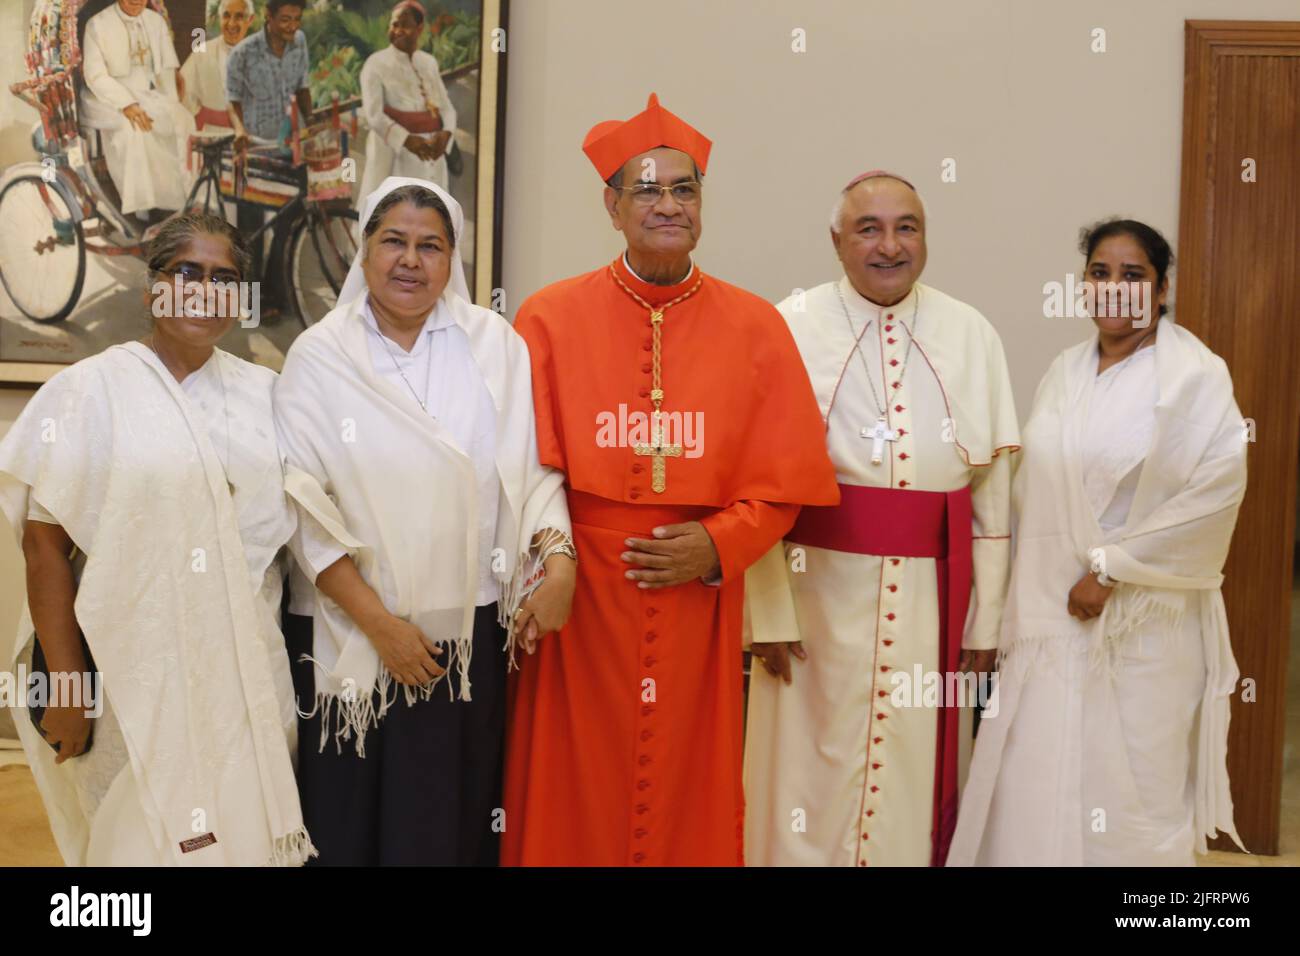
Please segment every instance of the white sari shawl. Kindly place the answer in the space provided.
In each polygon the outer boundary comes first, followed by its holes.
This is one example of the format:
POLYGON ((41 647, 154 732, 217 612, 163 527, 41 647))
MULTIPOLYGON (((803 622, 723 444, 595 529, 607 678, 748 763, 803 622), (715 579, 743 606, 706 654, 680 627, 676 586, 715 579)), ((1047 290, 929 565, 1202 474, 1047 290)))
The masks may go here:
MULTIPOLYGON (((367 344, 363 294, 338 307, 294 341, 275 391, 276 424, 288 459, 286 488, 293 499, 351 555, 363 577, 391 613, 416 625, 427 638, 448 648, 445 664, 449 697, 471 700, 469 668, 478 576, 478 512, 486 506, 499 509, 491 572, 502 588, 497 617, 504 628, 527 593, 540 582, 540 567, 530 546, 534 533, 547 528, 570 534, 562 473, 539 464, 527 345, 499 314, 466 302, 449 288, 441 300, 469 339, 472 356, 485 381, 496 410, 496 467, 502 493, 498 502, 479 502, 473 463, 453 442, 444 427, 405 392, 374 372, 367 344)), ((312 659, 317 667, 315 707, 323 707, 321 748, 332 726, 337 746, 355 735, 357 755, 363 756, 366 729, 377 725, 395 700, 397 687, 370 640, 337 604, 316 589, 312 659)), ((442 677, 419 689, 404 687, 407 703, 430 696, 442 677)))
MULTIPOLYGON (((117 345, 58 373, 35 394, 0 445, 0 505, 21 540, 31 495, 53 515, 85 557, 74 607, 128 752, 119 772, 133 774, 159 862, 185 866, 301 863, 315 853, 302 822, 285 717, 293 708, 284 641, 260 591, 268 568, 294 528, 294 515, 283 494, 281 464, 271 419, 271 373, 221 352, 216 353, 243 449, 234 500, 208 431, 174 378, 146 345, 117 345)), ((62 854, 71 866, 84 859, 92 825, 77 794, 76 763, 97 758, 96 750, 60 765, 21 708, 14 716, 62 854)), ((34 627, 25 601, 14 660, 29 654, 34 627)))
POLYGON ((1225 363, 1189 332, 1163 319, 1154 346, 1159 395, 1154 433, 1126 524, 1104 535, 1083 486, 1079 431, 1086 416, 1074 410, 1096 368, 1097 336, 1065 351, 1055 360, 1040 385, 1025 433, 1025 452, 1015 484, 1016 552, 999 649, 1000 669, 1015 668, 1020 675, 1073 640, 1085 640, 1094 673, 1118 666, 1117 643, 1146 624, 1163 624, 1175 633, 1185 612, 1198 614, 1208 675, 1200 708, 1195 757, 1195 822, 1200 853, 1218 828, 1240 843, 1234 827, 1226 764, 1229 701, 1239 675, 1231 648, 1221 589, 1222 570, 1246 484, 1246 450, 1242 420, 1225 363), (1075 583, 1095 565, 1120 582, 1098 618, 1083 623, 1067 614, 1067 595, 1075 583))

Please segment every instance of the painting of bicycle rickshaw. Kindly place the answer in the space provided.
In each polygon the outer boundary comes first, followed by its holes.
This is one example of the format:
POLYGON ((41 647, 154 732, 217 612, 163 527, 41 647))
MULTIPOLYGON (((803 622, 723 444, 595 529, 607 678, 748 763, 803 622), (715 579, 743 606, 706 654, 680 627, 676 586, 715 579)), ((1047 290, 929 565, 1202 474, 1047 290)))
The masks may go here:
POLYGON ((222 341, 224 350, 278 370, 295 336, 333 307, 360 240, 356 209, 367 183, 387 169, 406 176, 414 154, 462 205, 467 223, 458 241, 475 301, 489 307, 500 276, 500 183, 504 139, 505 0, 71 0, 7 0, 0 15, 0 67, 9 90, 0 97, 0 384, 35 385, 69 364, 149 332, 150 284, 143 256, 151 236, 176 209, 206 208, 235 224, 254 250, 255 306, 222 341), (267 62, 283 75, 306 75, 306 88, 266 108, 241 103, 236 122, 224 94, 231 69, 261 98, 270 87, 255 70, 267 62), (421 95, 398 110, 401 82, 421 95), (110 73, 128 92, 104 82, 110 73))

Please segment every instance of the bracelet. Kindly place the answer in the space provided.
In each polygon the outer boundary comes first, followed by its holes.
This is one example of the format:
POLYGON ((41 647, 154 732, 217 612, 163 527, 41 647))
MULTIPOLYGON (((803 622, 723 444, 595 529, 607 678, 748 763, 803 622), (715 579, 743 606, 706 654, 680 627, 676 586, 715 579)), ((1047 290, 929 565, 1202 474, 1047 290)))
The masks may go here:
POLYGON ((1096 576, 1097 582, 1104 587, 1111 588, 1115 587, 1119 582, 1110 577, 1103 571, 1097 571, 1096 576))
POLYGON ((564 554, 576 563, 577 559, 576 549, 569 535, 557 530, 548 528, 536 536, 542 539, 536 544, 540 551, 538 559, 539 565, 544 564, 549 557, 555 554, 564 554))

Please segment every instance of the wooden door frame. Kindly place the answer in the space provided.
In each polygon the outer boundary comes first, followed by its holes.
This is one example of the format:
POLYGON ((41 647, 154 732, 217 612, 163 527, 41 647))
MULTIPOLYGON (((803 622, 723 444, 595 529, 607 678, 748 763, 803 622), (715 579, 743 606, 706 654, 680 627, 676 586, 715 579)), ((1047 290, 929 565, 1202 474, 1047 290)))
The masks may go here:
MULTIPOLYGON (((1243 676, 1270 687, 1252 703, 1244 703, 1240 693, 1234 695, 1228 761, 1237 823, 1244 842, 1253 853, 1278 854, 1285 731, 1286 672, 1289 640, 1296 509, 1297 451, 1300 447, 1300 414, 1276 415, 1268 422, 1261 406, 1241 409, 1247 419, 1257 416, 1269 429, 1268 442, 1290 443, 1284 462, 1269 448, 1271 473, 1251 474, 1251 484, 1264 484, 1270 497, 1278 487, 1289 489, 1281 501, 1269 501, 1272 521, 1267 526, 1255 513, 1239 524, 1225 571, 1225 592, 1235 651, 1243 676), (1267 593, 1273 588, 1251 572, 1261 566, 1276 569, 1276 561, 1285 561, 1287 594, 1267 593), (1260 635, 1277 635, 1280 639, 1257 640, 1260 635)), ((1210 290, 1217 271, 1214 256, 1216 228, 1227 216, 1215 208, 1216 175, 1240 177, 1240 168, 1215 170, 1219 66, 1226 57, 1300 56, 1300 23, 1273 21, 1189 21, 1185 22, 1185 70, 1179 246, 1178 320, 1234 366, 1231 326, 1236 316, 1210 315, 1210 290)), ((1262 457, 1252 444, 1249 464, 1253 471, 1262 457)), ((1300 356, 1300 343, 1293 341, 1278 346, 1300 356)), ((1295 398, 1279 397, 1276 409, 1286 403, 1296 412, 1295 398)), ((1254 369, 1232 369, 1238 383, 1254 369)), ((1215 848, 1230 848, 1229 841, 1219 840, 1215 848)), ((1282 386, 1295 389, 1293 379, 1282 386)))

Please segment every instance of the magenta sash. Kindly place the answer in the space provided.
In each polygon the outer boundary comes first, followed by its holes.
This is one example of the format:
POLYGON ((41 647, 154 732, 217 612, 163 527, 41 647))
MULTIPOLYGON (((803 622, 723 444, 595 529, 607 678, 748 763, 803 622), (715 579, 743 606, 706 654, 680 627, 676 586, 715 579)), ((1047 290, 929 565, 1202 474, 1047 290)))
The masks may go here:
MULTIPOLYGON (((928 557, 936 559, 940 631, 940 672, 945 675, 957 671, 972 585, 972 509, 969 487, 950 492, 930 492, 840 484, 841 502, 838 506, 804 507, 786 539, 792 543, 850 553, 891 557, 928 557)), ((932 831, 932 866, 943 866, 956 824, 959 708, 943 706, 942 699, 939 707, 932 831)))
POLYGON ((208 125, 220 127, 231 128, 231 122, 227 111, 202 106, 195 116, 197 129, 202 130, 208 125))
POLYGON ((440 117, 436 118, 429 110, 419 111, 400 111, 386 105, 382 111, 411 134, 423 135, 443 130, 443 124, 440 117))

